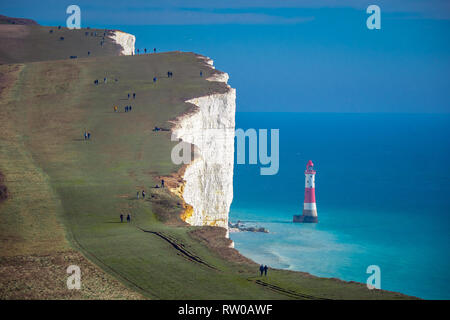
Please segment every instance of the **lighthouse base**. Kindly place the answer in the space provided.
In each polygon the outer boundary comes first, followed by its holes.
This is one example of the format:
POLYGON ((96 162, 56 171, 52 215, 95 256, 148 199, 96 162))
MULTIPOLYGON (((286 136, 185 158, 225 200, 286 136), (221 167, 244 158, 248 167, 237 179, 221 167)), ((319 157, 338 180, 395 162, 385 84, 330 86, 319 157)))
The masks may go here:
POLYGON ((318 218, 317 216, 301 215, 294 215, 293 218, 293 222, 302 223, 318 223, 318 218))

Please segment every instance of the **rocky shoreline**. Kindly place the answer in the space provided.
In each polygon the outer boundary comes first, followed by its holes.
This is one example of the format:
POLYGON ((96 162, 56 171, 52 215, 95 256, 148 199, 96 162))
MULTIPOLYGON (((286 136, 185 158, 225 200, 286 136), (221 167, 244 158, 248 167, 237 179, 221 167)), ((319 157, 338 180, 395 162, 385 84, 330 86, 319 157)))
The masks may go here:
POLYGON ((239 232, 246 232, 244 231, 251 232, 256 232, 269 233, 269 230, 263 227, 251 226, 247 226, 242 222, 239 220, 234 224, 230 222, 228 223, 229 231, 230 233, 239 232))

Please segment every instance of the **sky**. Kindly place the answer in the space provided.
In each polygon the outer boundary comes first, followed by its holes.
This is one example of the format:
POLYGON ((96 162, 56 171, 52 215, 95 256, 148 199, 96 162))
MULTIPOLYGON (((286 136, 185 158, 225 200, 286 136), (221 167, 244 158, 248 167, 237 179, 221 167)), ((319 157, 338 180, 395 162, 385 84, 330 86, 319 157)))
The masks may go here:
POLYGON ((230 83, 237 91, 237 111, 334 112, 375 112, 450 113, 450 85, 448 78, 450 71, 450 1, 438 0, 374 0, 370 1, 358 0, 258 0, 198 1, 180 0, 77 1, 53 0, 30 1, 16 0, 12 2, 1 1, 0 14, 33 19, 43 25, 64 25, 67 18, 66 7, 76 3, 81 9, 81 26, 119 29, 137 36, 136 48, 157 48, 159 52, 176 50, 197 52, 213 59, 216 67, 230 74, 230 83), (367 17, 366 8, 373 3, 381 8, 381 30, 369 30, 366 25, 367 17))

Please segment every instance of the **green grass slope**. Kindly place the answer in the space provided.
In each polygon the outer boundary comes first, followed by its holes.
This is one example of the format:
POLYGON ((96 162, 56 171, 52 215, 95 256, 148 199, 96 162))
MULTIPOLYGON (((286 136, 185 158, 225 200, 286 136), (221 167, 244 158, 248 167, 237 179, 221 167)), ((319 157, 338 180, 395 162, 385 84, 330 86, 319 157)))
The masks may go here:
POLYGON ((3 197, 0 202, 0 256, 0 299, 142 299, 143 296, 128 288, 113 277, 106 274, 99 268, 84 257, 78 250, 74 250, 66 239, 66 234, 62 221, 63 209, 59 198, 51 186, 49 177, 38 165, 26 146, 26 137, 17 125, 23 116, 15 107, 17 93, 14 86, 24 66, 20 65, 0 66, 0 83, 2 89, 0 93, 0 168, 1 184, 3 184, 3 197), (82 290, 68 290, 66 285, 67 277, 66 270, 69 265, 78 265, 82 271, 82 290))
MULTIPOLYGON (((176 172, 180 168, 171 163, 170 152, 175 143, 170 141, 170 132, 152 132, 153 126, 170 127, 169 121, 191 109, 184 101, 192 98, 226 90, 225 84, 204 80, 213 72, 196 54, 173 52, 138 56, 96 57, 0 66, 0 74, 11 75, 2 80, 3 93, 8 92, 0 102, 0 125, 3 129, 0 142, 0 169, 13 196, 0 204, 0 217, 3 222, 0 228, 0 267, 10 271, 14 263, 8 257, 35 253, 54 254, 72 247, 80 251, 98 266, 132 290, 154 299, 397 299, 410 298, 400 294, 377 290, 368 290, 364 285, 314 277, 304 273, 270 269, 268 277, 257 277, 257 265, 239 256, 235 250, 228 248, 222 228, 185 226, 178 217, 182 209, 182 201, 164 189, 151 188, 159 182, 158 176, 176 172), (120 213, 132 215, 132 223, 119 223, 120 213), (147 200, 136 199, 136 191, 147 190, 147 200), (93 80, 109 78, 108 84, 93 85, 93 80), (83 134, 86 129, 92 133, 91 141, 84 141, 83 134), (125 114, 124 106, 132 104, 133 111, 125 114), (127 100, 127 93, 137 93, 136 99, 127 100), (173 71, 173 78, 167 78, 167 70, 173 71), (113 105, 119 105, 119 112, 113 112, 113 105), (201 69, 205 77, 198 76, 201 69), (158 82, 151 81, 156 75, 158 82)), ((133 296, 128 290, 122 289, 114 291, 126 298, 133 296)), ((92 280, 92 290, 101 290, 103 283, 92 280)), ((1 271, 3 280, 8 277, 8 271, 1 271)))
POLYGON ((88 50, 91 57, 108 56, 117 56, 122 48, 107 36, 111 33, 102 29, 73 29, 53 27, 30 25, 0 24, 0 38, 2 42, 0 46, 0 64, 69 59, 71 55, 79 58, 88 57, 88 50), (104 36, 104 45, 100 45, 104 36), (65 40, 60 40, 62 36, 65 40))

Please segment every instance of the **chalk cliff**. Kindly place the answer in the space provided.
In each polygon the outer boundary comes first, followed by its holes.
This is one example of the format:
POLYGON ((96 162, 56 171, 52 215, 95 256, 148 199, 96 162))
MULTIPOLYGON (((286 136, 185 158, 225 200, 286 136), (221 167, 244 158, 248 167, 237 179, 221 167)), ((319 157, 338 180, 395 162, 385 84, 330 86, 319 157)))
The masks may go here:
MULTIPOLYGON (((228 215, 233 196, 234 135, 235 129, 235 108, 236 90, 227 85, 227 91, 223 93, 217 93, 196 98, 186 101, 197 106, 194 111, 177 119, 172 131, 175 138, 194 145, 194 160, 186 167, 183 177, 185 183, 181 191, 183 199, 188 206, 182 217, 189 224, 199 226, 207 225, 228 228, 228 215)), ((214 75, 206 80, 213 81, 228 82, 228 74, 217 71, 214 75)), ((211 59, 199 57, 205 61, 205 66, 213 68, 211 59)))
POLYGON ((117 30, 113 30, 109 35, 109 36, 115 43, 119 44, 122 48, 121 55, 134 55, 135 51, 135 41, 136 39, 134 35, 130 34, 117 30))

